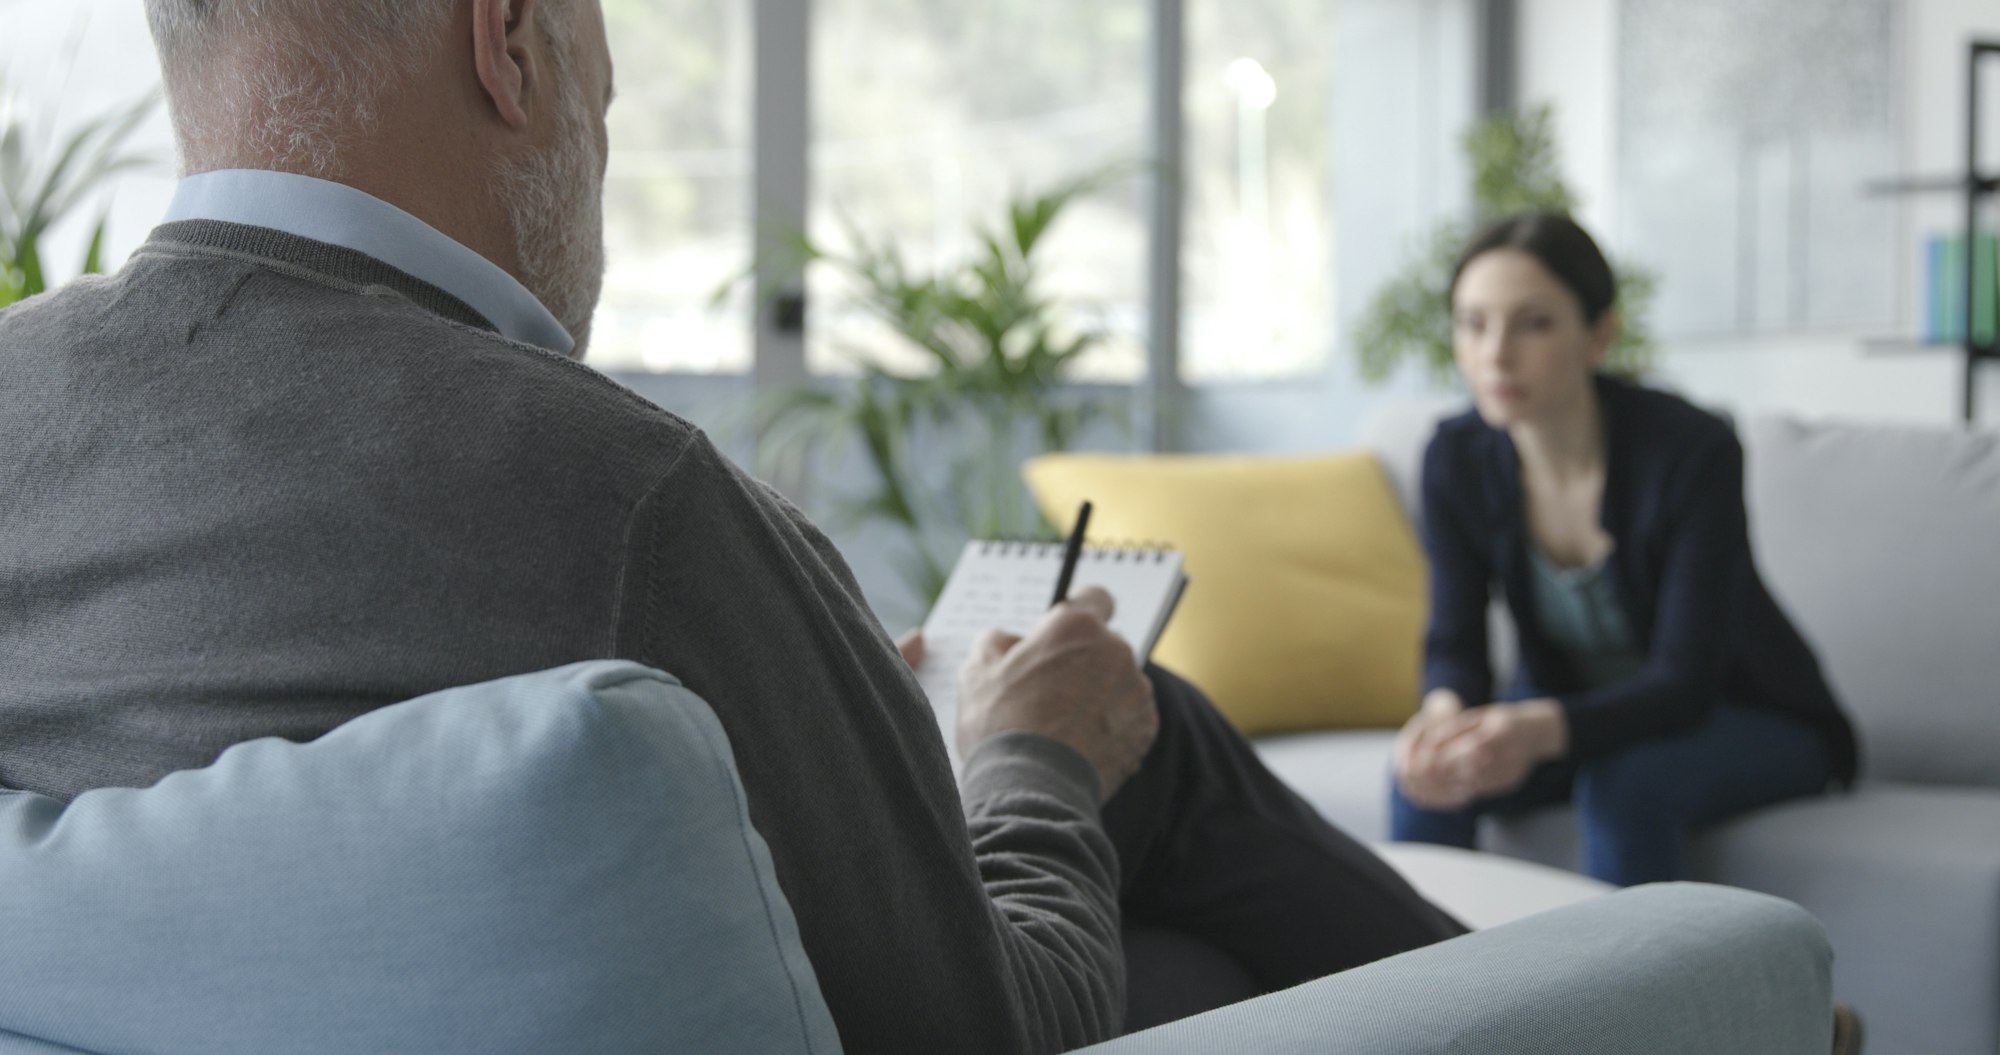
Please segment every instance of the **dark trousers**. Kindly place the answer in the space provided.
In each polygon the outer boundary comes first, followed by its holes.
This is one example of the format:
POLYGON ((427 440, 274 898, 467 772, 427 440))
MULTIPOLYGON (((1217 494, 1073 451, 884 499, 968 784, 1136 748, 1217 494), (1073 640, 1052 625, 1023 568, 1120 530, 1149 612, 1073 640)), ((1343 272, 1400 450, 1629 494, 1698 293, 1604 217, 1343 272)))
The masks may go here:
POLYGON ((1120 858, 1130 980, 1128 1026, 1140 1027, 1296 984, 1465 933, 1465 926, 1428 902, 1380 858, 1331 825, 1265 768, 1246 741, 1193 686, 1163 669, 1148 667, 1160 714, 1159 737, 1136 775, 1105 805, 1103 822, 1120 858), (1194 940, 1149 962, 1139 953, 1173 948, 1160 931, 1194 940), (1245 992, 1223 980, 1233 966, 1255 991, 1245 992))
POLYGON ((1391 833, 1393 839, 1473 848, 1478 818, 1487 814, 1509 815, 1552 803, 1574 800, 1584 870, 1593 877, 1622 886, 1685 878, 1687 870, 1687 844, 1693 830, 1757 807, 1824 791, 1831 776, 1831 757, 1820 735, 1806 725, 1777 714, 1737 707, 1718 707, 1702 725, 1687 734, 1646 742, 1582 765, 1564 761, 1538 767, 1519 790, 1451 811, 1428 810, 1409 803, 1392 777, 1391 833))

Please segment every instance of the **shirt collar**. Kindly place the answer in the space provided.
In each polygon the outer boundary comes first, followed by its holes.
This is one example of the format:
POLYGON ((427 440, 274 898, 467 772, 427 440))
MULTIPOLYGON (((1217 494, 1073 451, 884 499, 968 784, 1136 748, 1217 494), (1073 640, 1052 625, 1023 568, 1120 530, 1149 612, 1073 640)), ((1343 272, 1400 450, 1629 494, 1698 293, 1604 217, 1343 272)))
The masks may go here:
POLYGON ((376 197, 346 185, 290 173, 238 169, 207 172, 181 179, 165 221, 209 220, 267 228, 361 252, 454 295, 492 323, 503 336, 569 356, 575 347, 573 337, 534 295, 500 267, 416 217, 376 197))

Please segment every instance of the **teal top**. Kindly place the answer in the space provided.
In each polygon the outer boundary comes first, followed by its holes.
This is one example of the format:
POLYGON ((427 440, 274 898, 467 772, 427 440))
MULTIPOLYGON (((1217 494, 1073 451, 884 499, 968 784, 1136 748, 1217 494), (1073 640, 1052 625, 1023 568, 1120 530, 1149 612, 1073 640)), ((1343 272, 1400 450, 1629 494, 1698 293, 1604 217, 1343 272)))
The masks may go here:
POLYGON ((1542 636, 1562 652, 1591 690, 1633 678, 1643 670, 1647 661, 1615 592, 1604 560, 1585 568, 1565 568, 1557 565, 1539 546, 1530 544, 1534 609, 1542 636))

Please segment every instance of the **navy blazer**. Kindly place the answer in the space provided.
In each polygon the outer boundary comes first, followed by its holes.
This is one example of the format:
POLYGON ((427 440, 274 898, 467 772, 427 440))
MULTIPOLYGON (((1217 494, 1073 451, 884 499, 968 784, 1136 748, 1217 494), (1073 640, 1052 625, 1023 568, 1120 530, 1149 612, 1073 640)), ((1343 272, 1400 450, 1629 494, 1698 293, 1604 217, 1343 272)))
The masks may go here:
POLYGON ((1858 769, 1858 746, 1811 649, 1768 592, 1752 560, 1745 507, 1742 447, 1729 424, 1677 397, 1599 376, 1607 446, 1601 525, 1617 544, 1607 563, 1612 586, 1648 662, 1634 678, 1597 689, 1586 687, 1561 650, 1544 637, 1534 607, 1524 502, 1516 451, 1510 436, 1469 411, 1441 423, 1425 454, 1422 483, 1424 540, 1431 563, 1431 615, 1426 640, 1424 691, 1448 687, 1473 706, 1495 698, 1487 638, 1487 609, 1494 585, 1501 589, 1519 633, 1524 696, 1554 696, 1568 716, 1572 759, 1586 762, 1634 743, 1691 730, 1720 702, 1784 713, 1817 729, 1826 740, 1838 782, 1851 783, 1858 769))

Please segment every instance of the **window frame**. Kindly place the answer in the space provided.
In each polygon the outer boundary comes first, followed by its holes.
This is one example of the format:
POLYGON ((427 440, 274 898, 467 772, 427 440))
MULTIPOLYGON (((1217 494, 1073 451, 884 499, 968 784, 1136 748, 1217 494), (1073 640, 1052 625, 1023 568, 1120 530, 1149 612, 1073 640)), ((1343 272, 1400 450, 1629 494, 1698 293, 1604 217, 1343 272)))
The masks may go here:
MULTIPOLYGON (((804 229, 809 212, 814 0, 751 0, 753 48, 752 93, 752 365, 747 379, 737 374, 729 380, 759 393, 791 387, 811 380, 806 366, 803 275, 778 270, 792 256, 780 232, 804 229)), ((1145 332, 1147 375, 1133 386, 1135 439, 1142 450, 1179 450, 1176 423, 1184 419, 1190 388, 1181 378, 1185 200, 1182 192, 1187 121, 1185 102, 1186 9, 1184 0, 1150 0, 1148 78, 1147 258, 1145 332)), ((1477 110, 1491 109, 1511 102, 1515 77, 1515 0, 1476 0, 1477 110)), ((658 378, 693 375, 621 373, 620 377, 642 391, 662 389, 658 378)))

